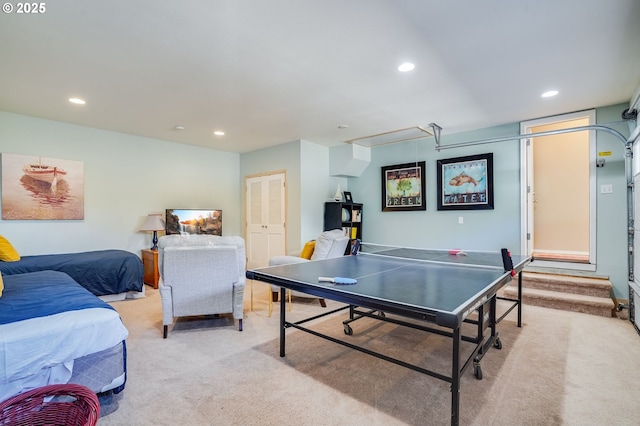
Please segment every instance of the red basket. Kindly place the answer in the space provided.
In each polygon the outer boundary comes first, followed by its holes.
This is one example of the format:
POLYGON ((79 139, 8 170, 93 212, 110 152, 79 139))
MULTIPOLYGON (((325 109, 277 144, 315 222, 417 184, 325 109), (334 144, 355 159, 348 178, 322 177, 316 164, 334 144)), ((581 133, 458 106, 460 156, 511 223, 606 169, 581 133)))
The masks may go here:
POLYGON ((30 426, 34 425, 79 426, 92 426, 97 423, 100 412, 100 407, 97 395, 86 387, 74 384, 61 384, 57 385, 50 385, 34 389, 15 396, 5 401, 0 404, 0 426, 30 426))

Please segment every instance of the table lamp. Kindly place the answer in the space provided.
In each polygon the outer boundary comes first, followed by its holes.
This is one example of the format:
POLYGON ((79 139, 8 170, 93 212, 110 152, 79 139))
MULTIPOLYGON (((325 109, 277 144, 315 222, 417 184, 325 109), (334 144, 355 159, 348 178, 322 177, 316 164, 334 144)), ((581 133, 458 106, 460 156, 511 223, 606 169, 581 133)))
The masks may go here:
POLYGON ((161 214, 149 214, 140 230, 141 231, 149 232, 153 231, 153 245, 151 250, 158 250, 157 243, 158 242, 157 231, 161 231, 165 229, 164 221, 161 214))

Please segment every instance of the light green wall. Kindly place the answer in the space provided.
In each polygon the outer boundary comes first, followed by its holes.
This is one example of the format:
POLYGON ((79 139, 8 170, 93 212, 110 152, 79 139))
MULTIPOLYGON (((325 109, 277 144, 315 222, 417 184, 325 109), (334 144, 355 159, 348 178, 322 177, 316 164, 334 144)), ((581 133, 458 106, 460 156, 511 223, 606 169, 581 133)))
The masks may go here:
MULTIPOLYGON (((371 164, 359 178, 349 178, 349 186, 354 198, 364 203, 363 222, 363 232, 367 241, 406 246, 437 248, 459 248, 473 250, 496 250, 503 247, 509 248, 515 254, 520 252, 521 245, 520 176, 520 144, 518 140, 447 150, 436 152, 433 138, 423 140, 394 144, 373 148, 371 164), (437 211, 436 196, 436 160, 485 153, 493 152, 495 209, 491 210, 461 211, 437 211), (427 211, 381 212, 381 167, 394 164, 408 163, 415 161, 426 161, 427 211), (458 217, 463 217, 463 224, 458 224, 458 217)), ((607 133, 597 132, 597 151, 612 151, 612 156, 607 158, 606 167, 597 169, 597 274, 609 277, 613 284, 616 297, 627 298, 626 181, 624 167, 624 151, 622 143, 607 133), (614 194, 599 194, 599 187, 604 183, 613 185, 614 194)), ((443 130, 441 145, 519 135, 519 123, 514 123, 475 131, 449 135, 443 130)), ((605 124, 620 121, 620 113, 628 106, 619 105, 596 109, 597 124, 605 124)), ((628 136, 628 125, 622 123, 608 125, 628 136)), ((571 182, 558 184, 570 186, 571 182)))
MULTIPOLYGON (((385 244, 434 248, 461 248, 471 250, 486 250, 495 246, 519 248, 519 225, 520 221, 519 190, 519 147, 517 143, 497 145, 491 144, 459 150, 436 151, 434 138, 386 145, 371 149, 371 163, 359 178, 349 178, 349 187, 354 198, 364 204, 363 221, 363 232, 367 241, 385 244), (493 152, 495 209, 470 211, 437 211, 436 174, 436 160, 441 159, 493 152), (381 167, 396 164, 408 163, 415 161, 426 161, 426 211, 382 212, 381 189, 381 167), (463 225, 458 224, 458 217, 463 217, 463 225)), ((482 139, 518 133, 518 124, 514 124, 442 138, 443 145, 475 139, 482 139)))
POLYGON ((329 194, 330 183, 330 177, 328 176, 329 164, 329 150, 327 147, 311 143, 306 141, 301 141, 301 183, 300 188, 301 192, 300 227, 301 230, 300 235, 299 246, 291 248, 296 250, 302 247, 304 242, 316 238, 322 230, 317 225, 323 223, 323 202, 330 199, 333 194, 329 194))
MULTIPOLYGON (((228 235, 244 235, 244 177, 284 169, 287 174, 287 247, 289 251, 299 249, 304 241, 315 237, 322 229, 323 203, 333 197, 338 185, 352 193, 354 200, 364 204, 363 229, 366 240, 391 244, 425 247, 459 247, 467 249, 493 249, 506 246, 517 254, 520 246, 520 154, 518 141, 506 142, 435 152, 433 139, 372 148, 371 163, 359 178, 338 178, 329 176, 329 148, 306 141, 296 141, 241 155, 29 117, 0 111, 0 152, 27 155, 38 155, 84 162, 85 176, 85 219, 78 221, 28 221, 0 220, 0 233, 8 238, 23 255, 117 248, 137 253, 150 245, 150 237, 137 231, 148 213, 163 212, 167 208, 219 208, 223 210, 223 234, 228 235), (494 152, 495 209, 486 211, 436 211, 436 159, 494 152), (417 160, 427 161, 427 211, 386 213, 381 212, 380 167, 417 160), (458 225, 458 216, 464 217, 464 224, 458 225)), ((615 287, 615 295, 623 299, 627 297, 626 218, 626 201, 623 145, 611 136, 598 132, 597 151, 613 151, 604 168, 597 168, 597 184, 613 184, 614 194, 598 194, 597 254, 598 274, 609 276, 615 287)), ((442 145, 519 134, 519 123, 451 135, 443 132, 442 145)), ((624 105, 596 109, 597 123, 619 122, 624 105)), ((610 125, 626 135, 630 132, 628 126, 623 123, 610 125)))
MULTIPOLYGON (((241 154, 240 161, 240 180, 243 186, 245 178, 256 175, 282 171, 286 171, 286 188, 287 204, 286 208, 287 252, 298 248, 300 239, 301 185, 300 171, 301 165, 301 141, 294 141, 269 148, 241 154)), ((242 235, 246 234, 246 219, 243 194, 243 204, 241 208, 241 218, 243 226, 242 235)))
POLYGON ((151 235, 137 232, 148 213, 164 213, 165 208, 215 208, 223 210, 223 235, 241 235, 239 208, 242 194, 239 181, 239 155, 220 151, 35 118, 0 111, 0 153, 41 156, 84 162, 85 220, 60 221, 55 220, 0 220, 0 234, 8 238, 22 255, 74 252, 107 249, 123 249, 139 254, 140 250, 151 247, 151 235))
MULTIPOLYGON (((329 177, 329 148, 303 140, 299 140, 269 148, 242 154, 240 162, 241 181, 250 176, 278 171, 286 170, 287 218, 287 252, 295 252, 300 250, 304 242, 316 238, 323 228, 324 202, 332 199, 339 183, 342 189, 346 190, 347 179, 329 177)), ((245 218, 243 205, 243 222, 245 218)))
MULTIPOLYGON (((615 298, 628 299, 627 222, 627 187, 625 169, 625 153, 624 144, 612 135, 602 132, 597 132, 597 152, 604 152, 611 151, 612 155, 605 157, 605 166, 596 169, 597 201, 596 207, 597 211, 597 273, 608 277, 614 285, 615 298), (612 184, 614 193, 608 194, 602 194, 599 187, 604 184, 612 184)), ((596 109, 596 122, 616 130, 628 138, 630 133, 628 125, 620 122, 621 113, 629 104, 596 109)))

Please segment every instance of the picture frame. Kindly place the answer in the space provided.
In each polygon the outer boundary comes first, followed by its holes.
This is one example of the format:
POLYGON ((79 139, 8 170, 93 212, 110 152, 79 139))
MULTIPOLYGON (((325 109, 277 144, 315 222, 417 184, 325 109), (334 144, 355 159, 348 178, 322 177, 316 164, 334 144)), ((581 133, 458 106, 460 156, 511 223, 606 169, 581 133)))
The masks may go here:
POLYGON ((84 220, 84 162, 78 161, 32 155, 26 155, 2 153, 1 164, 2 182, 1 186, 2 220, 84 220))
POLYGON ((347 204, 351 204, 353 203, 352 196, 351 192, 344 191, 343 193, 345 202, 347 204))
POLYGON ((381 167, 381 192, 382 212, 405 211, 413 211, 426 210, 426 196, 425 161, 406 163, 381 167))
POLYGON ((437 160, 437 210, 471 210, 494 209, 493 170, 493 153, 475 155, 437 160))

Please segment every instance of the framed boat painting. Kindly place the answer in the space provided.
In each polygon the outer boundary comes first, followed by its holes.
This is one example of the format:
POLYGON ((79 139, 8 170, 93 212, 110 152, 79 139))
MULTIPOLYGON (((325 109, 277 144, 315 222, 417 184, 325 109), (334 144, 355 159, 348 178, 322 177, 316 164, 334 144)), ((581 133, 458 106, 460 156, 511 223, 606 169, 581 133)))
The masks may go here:
POLYGON ((401 211, 426 210, 425 187, 425 161, 387 166, 381 168, 382 176, 382 212, 401 211))
POLYGON ((84 220, 84 180, 83 163, 78 161, 2 153, 2 220, 84 220))
POLYGON ((437 160, 437 210, 461 210, 494 209, 493 180, 493 153, 437 160))

